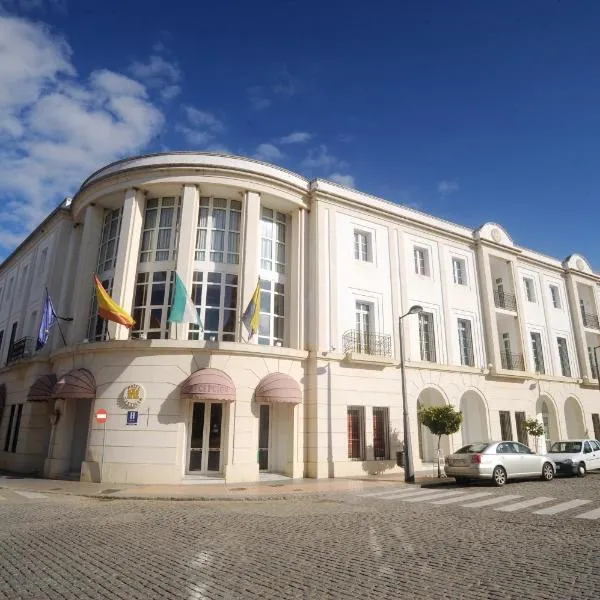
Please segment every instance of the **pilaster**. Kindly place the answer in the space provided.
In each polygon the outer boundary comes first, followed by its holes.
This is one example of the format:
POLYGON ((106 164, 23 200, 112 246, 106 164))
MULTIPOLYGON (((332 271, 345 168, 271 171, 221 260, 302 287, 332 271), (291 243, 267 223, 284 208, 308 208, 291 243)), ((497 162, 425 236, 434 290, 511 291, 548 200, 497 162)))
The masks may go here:
MULTIPOLYGON (((569 310, 573 325, 573 331, 575 340, 576 352, 582 378, 590 380, 593 379, 587 355, 587 346, 582 314, 579 304, 579 297, 577 289, 577 283, 572 273, 567 273, 566 280, 567 295, 569 306, 569 310)), ((552 340, 550 340, 550 346, 552 349, 552 340)), ((560 373, 560 362, 558 368, 560 373)))
POLYGON ((476 251, 478 267, 477 272, 479 279, 479 287, 484 328, 484 335, 486 352, 488 359, 493 364, 496 371, 501 370, 500 349, 499 338, 496 323, 495 305, 493 291, 493 284, 488 252, 479 244, 476 251))
POLYGON ((292 213, 292 228, 290 242, 291 249, 290 256, 291 273, 289 289, 286 295, 289 299, 289 346, 296 349, 304 349, 304 302, 305 288, 304 284, 305 262, 305 209, 301 208, 292 213))

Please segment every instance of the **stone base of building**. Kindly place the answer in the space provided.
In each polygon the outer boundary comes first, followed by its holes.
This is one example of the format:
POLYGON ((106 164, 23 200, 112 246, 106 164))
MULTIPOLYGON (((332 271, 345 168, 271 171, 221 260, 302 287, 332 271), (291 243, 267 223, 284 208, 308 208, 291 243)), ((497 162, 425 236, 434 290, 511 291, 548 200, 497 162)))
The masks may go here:
POLYGON ((259 465, 257 461, 256 463, 250 463, 230 464, 226 465, 224 471, 225 483, 247 483, 259 481, 259 465))

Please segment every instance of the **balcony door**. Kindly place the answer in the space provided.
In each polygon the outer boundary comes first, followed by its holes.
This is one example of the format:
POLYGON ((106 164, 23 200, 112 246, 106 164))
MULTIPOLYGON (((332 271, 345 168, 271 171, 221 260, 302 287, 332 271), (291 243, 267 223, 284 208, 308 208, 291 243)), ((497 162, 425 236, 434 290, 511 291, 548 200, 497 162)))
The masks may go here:
POLYGON ((373 305, 367 302, 357 301, 356 304, 356 324, 357 346, 358 352, 369 354, 370 352, 372 328, 373 310, 373 305))

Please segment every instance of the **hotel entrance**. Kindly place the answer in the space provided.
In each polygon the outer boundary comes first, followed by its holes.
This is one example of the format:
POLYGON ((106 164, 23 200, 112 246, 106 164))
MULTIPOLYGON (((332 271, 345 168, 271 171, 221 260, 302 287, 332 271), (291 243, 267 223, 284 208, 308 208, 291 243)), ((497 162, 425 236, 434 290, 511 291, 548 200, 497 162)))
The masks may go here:
POLYGON ((192 408, 188 460, 188 472, 196 474, 216 474, 222 470, 223 412, 223 403, 211 402, 192 402, 192 408))

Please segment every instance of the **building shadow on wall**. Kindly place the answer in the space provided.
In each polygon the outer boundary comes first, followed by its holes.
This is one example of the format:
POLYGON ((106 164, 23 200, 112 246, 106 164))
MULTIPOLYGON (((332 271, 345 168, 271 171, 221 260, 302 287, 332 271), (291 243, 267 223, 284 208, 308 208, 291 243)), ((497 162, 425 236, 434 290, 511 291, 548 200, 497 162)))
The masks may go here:
POLYGON ((366 446, 366 454, 367 460, 362 462, 362 467, 365 474, 372 475, 383 475, 390 472, 398 467, 397 457, 397 453, 403 451, 403 440, 401 439, 397 430, 393 430, 390 435, 389 442, 389 448, 386 454, 390 458, 375 458, 375 447, 371 445, 366 446))

